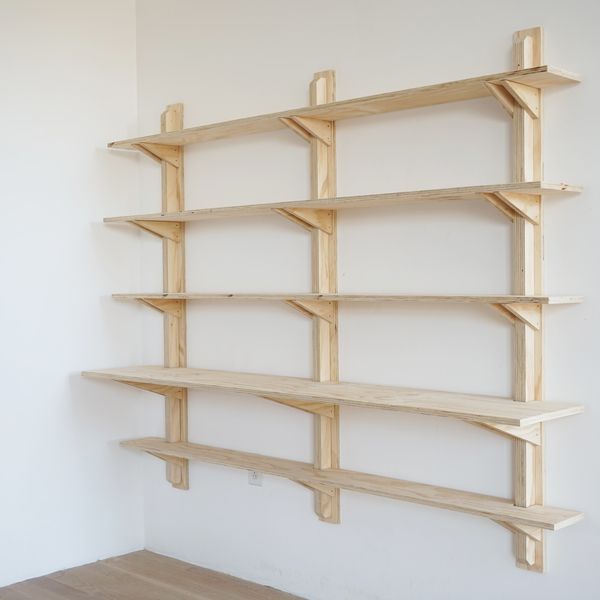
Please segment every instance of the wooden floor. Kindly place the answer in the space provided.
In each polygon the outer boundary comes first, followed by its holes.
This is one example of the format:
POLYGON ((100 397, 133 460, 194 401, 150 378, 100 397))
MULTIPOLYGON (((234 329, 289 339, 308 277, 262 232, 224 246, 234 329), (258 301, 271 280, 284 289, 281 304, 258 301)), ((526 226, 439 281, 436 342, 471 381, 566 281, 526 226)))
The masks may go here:
POLYGON ((146 551, 140 551, 55 573, 0 589, 0 600, 212 600, 301 600, 299 597, 217 572, 195 566, 146 551))

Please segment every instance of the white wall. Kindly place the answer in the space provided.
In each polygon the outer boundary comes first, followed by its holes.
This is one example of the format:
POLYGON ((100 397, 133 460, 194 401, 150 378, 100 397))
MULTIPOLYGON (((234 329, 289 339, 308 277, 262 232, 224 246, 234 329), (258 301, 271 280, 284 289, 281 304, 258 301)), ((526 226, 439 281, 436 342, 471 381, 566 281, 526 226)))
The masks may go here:
POLYGON ((0 101, 3 134, 0 149, 3 224, 1 244, 2 295, 0 316, 2 380, 0 431, 0 585, 144 547, 140 472, 134 459, 119 449, 117 440, 142 434, 145 400, 140 393, 81 380, 81 369, 132 363, 141 360, 140 313, 114 304, 108 296, 116 288, 135 285, 139 278, 138 238, 101 225, 102 216, 135 210, 137 201, 136 159, 116 156, 105 149, 109 138, 136 133, 135 6, 133 0, 78 1, 1 0, 0 5, 0 101), (133 254, 133 263, 121 258, 133 254))
MULTIPOLYGON (((585 75, 581 86, 546 93, 546 180, 580 183, 587 189, 580 197, 548 201, 546 226, 547 290, 552 293, 582 293, 586 304, 548 310, 546 349, 547 399, 586 402, 588 414, 547 426, 547 502, 586 511, 584 523, 548 536, 548 575, 538 576, 515 568, 510 535, 492 522, 465 515, 356 494, 343 493, 341 526, 320 523, 312 512, 312 493, 290 482, 266 476, 263 488, 248 486, 246 473, 197 463, 191 466, 191 491, 174 491, 164 481, 162 463, 149 457, 144 460, 147 548, 275 586, 314 600, 369 600, 482 598, 536 598, 595 598, 600 580, 596 563, 600 548, 598 467, 600 428, 595 409, 599 386, 594 376, 599 328, 597 261, 600 248, 595 230, 600 214, 595 174, 599 160, 597 106, 599 89, 597 26, 600 11, 597 2, 390 1, 171 1, 146 0, 138 4, 138 61, 140 134, 157 131, 159 113, 167 103, 184 101, 187 126, 306 105, 307 85, 316 70, 337 69, 339 99, 510 69, 512 31, 538 25, 546 27, 546 60, 585 75)), ((510 226, 490 205, 463 203, 349 211, 340 214, 340 291, 510 293, 510 226)), ((484 306, 371 306, 341 307, 341 374, 343 379, 505 395, 511 394, 511 331, 506 322, 484 306)), ((510 124, 499 105, 486 99, 339 123, 338 136, 339 193, 350 194, 509 181, 510 124)), ((504 496, 511 496, 511 442, 457 421, 346 409, 342 411, 342 466, 504 496)), ((191 224, 187 250, 190 291, 309 290, 309 242, 303 230, 275 217, 191 224)), ((301 139, 286 131, 191 146, 186 153, 187 208, 302 198, 308 197, 308 151, 301 139)), ((190 308, 189 365, 310 376, 310 324, 281 305, 208 303, 190 308)), ((190 401, 192 441, 311 461, 311 421, 309 416, 256 399, 223 393, 193 393, 190 401)), ((144 289, 160 289, 159 243, 149 238, 144 243, 144 289)), ((142 172, 142 199, 148 211, 159 207, 158 169, 147 161, 142 172)), ((161 349, 159 317, 146 310, 145 360, 159 362, 161 349)), ((156 402, 147 434, 162 433, 162 408, 156 402)))

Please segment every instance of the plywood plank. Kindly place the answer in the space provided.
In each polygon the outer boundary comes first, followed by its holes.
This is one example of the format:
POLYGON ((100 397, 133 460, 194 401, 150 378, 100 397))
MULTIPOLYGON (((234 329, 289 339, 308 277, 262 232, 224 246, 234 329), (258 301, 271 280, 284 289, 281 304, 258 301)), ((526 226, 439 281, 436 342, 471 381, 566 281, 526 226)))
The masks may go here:
POLYGON ((485 83, 499 84, 508 80, 534 87, 544 88, 548 86, 575 83, 579 81, 579 76, 551 66, 540 66, 535 68, 517 69, 511 71, 403 90, 301 108, 200 126, 186 129, 180 132, 163 133, 113 142, 108 147, 127 149, 135 149, 136 145, 148 143, 170 145, 181 145, 210 141, 234 136, 268 132, 286 127, 284 120, 302 117, 331 121, 360 117, 451 102, 469 100, 489 96, 490 92, 485 83))
MULTIPOLYGON (((542 294, 543 286, 543 206, 541 206, 537 223, 533 223, 524 216, 517 213, 513 228, 513 280, 514 292, 518 294, 542 294)), ((513 179, 518 183, 535 180, 542 178, 542 132, 543 102, 541 89, 531 89, 529 93, 536 96, 537 115, 533 116, 519 101, 515 103, 513 115, 513 137, 512 141, 513 179)), ((522 403, 535 403, 543 399, 543 315, 540 314, 539 328, 534 329, 519 321, 515 321, 514 388, 515 400, 522 403)), ((535 504, 543 504, 544 478, 543 466, 544 448, 544 430, 540 427, 540 443, 536 445, 523 440, 515 440, 514 445, 514 496, 515 504, 526 507, 535 504)), ((513 63, 516 68, 538 67, 543 61, 543 33, 540 27, 516 32, 513 43, 513 63)), ((515 533, 517 565, 528 570, 544 571, 544 539, 536 540, 522 533, 515 533)))
POLYGON ((484 199, 485 195, 505 192, 549 196, 577 193, 581 191, 581 187, 564 183, 552 183, 537 181, 510 183, 425 190, 407 191, 378 194, 348 196, 268 203, 173 211, 163 211, 158 213, 110 217, 104 219, 106 223, 144 221, 184 222, 213 219, 268 215, 285 210, 306 210, 325 209, 329 210, 382 207, 431 201, 474 200, 484 199))
MULTIPOLYGON (((337 290, 337 211, 320 210, 321 218, 329 224, 329 228, 314 227, 311 232, 311 257, 312 291, 318 294, 335 294, 337 290)), ((331 304, 330 319, 313 317, 313 378, 320 382, 339 382, 338 304, 331 304)), ((311 199, 318 200, 335 197, 337 192, 336 153, 336 125, 334 121, 328 121, 329 142, 314 136, 311 141, 311 199)), ((338 468, 340 459, 339 405, 330 406, 332 415, 314 414, 314 466, 320 469, 338 468)), ((315 511, 323 522, 340 523, 340 488, 333 488, 326 493, 316 489, 315 494, 315 511)), ((335 101, 335 75, 332 70, 315 74, 310 86, 310 101, 312 106, 318 106, 335 101)))
POLYGON ((173 300, 212 301, 221 300, 262 301, 335 302, 387 302, 410 303, 457 303, 480 304, 538 304, 551 305, 580 303, 584 299, 580 296, 538 296, 508 295, 408 295, 386 294, 346 294, 292 293, 288 294, 264 293, 133 293, 129 294, 113 294, 113 298, 127 300, 173 300))
POLYGON ((312 464, 239 451, 189 443, 169 443, 159 438, 146 438, 122 442, 123 446, 154 453, 158 453, 247 470, 253 470, 298 481, 336 487, 346 490, 364 493, 472 514, 497 520, 513 522, 551 530, 555 530, 574 524, 584 516, 578 511, 543 506, 519 507, 514 505, 511 500, 469 492, 342 469, 316 469, 312 464))
MULTIPOLYGON (((163 160, 161 164, 162 198, 162 212, 180 211, 184 210, 183 148, 176 146, 171 147, 170 161, 163 160)), ((185 225, 181 224, 179 234, 176 239, 163 238, 163 292, 168 293, 181 293, 185 291, 185 225)), ((186 367, 186 307, 183 302, 178 314, 171 311, 164 311, 164 366, 169 367, 186 367)), ((183 389, 171 394, 165 395, 165 416, 166 436, 169 441, 183 441, 187 439, 187 390, 183 389)), ((184 461, 166 461, 167 480, 176 488, 185 489, 189 487, 188 464, 184 461)), ((181 130, 183 126, 183 104, 175 104, 167 107, 161 116, 161 130, 165 133, 181 130)))
POLYGON ((302 378, 187 368, 166 368, 155 366, 143 366, 83 372, 85 377, 127 382, 139 382, 178 387, 221 390, 261 396, 275 395, 294 400, 323 402, 332 404, 410 412, 427 415, 451 417, 470 421, 500 423, 511 425, 524 426, 580 413, 584 410, 581 405, 551 402, 519 403, 506 398, 356 383, 324 383, 302 378))

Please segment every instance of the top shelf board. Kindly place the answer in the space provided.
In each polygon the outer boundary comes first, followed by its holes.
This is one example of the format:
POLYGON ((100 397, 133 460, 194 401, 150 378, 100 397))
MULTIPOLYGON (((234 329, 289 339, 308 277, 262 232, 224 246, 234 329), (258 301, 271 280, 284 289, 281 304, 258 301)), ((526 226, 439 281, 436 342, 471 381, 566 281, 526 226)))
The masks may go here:
POLYGON ((304 117, 330 121, 361 117, 452 102, 475 99, 491 95, 485 83, 500 84, 504 81, 515 82, 538 88, 580 82, 579 76, 551 66, 538 67, 511 71, 421 87, 385 93, 319 105, 318 107, 305 107, 279 112, 193 127, 174 132, 158 134, 112 142, 108 147, 135 150, 137 144, 149 143, 180 146, 188 144, 206 142, 241 135, 269 132, 286 127, 281 118, 304 117))
POLYGON ((233 217, 258 216, 280 211, 304 209, 329 210, 378 207, 407 204, 425 201, 480 200, 490 194, 524 194, 542 196, 556 195, 581 192, 580 187, 563 183, 534 182, 525 182, 448 188, 338 197, 323 199, 290 201, 194 209, 173 213, 154 213, 104 218, 105 222, 157 221, 176 222, 184 222, 233 217))

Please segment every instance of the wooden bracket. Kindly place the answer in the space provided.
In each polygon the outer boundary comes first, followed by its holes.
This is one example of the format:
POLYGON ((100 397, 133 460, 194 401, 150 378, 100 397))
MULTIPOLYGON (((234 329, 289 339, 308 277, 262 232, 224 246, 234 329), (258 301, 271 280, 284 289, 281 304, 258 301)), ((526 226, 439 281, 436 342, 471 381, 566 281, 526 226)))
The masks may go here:
POLYGON ((528 194, 513 192, 497 192, 496 196, 518 214, 534 225, 539 225, 541 213, 541 195, 535 194, 528 194))
POLYGON ((189 482, 187 478, 188 460, 186 459, 175 457, 153 452, 149 452, 147 453, 166 462, 168 467, 170 467, 174 474, 169 481, 176 489, 189 490, 189 482))
POLYGON ((336 323, 336 313, 335 306, 333 301, 313 300, 309 301, 295 300, 287 300, 284 302, 299 312, 307 316, 320 318, 332 324, 336 323))
POLYGON ((535 194, 528 194, 513 192, 496 192, 494 193, 483 193, 482 196, 502 212, 509 218, 514 221, 517 216, 521 216, 534 225, 539 225, 541 216, 541 195, 535 194))
POLYGON ((491 94, 495 97, 511 118, 513 117, 515 100, 507 90, 500 84, 488 82, 484 82, 484 84, 491 94))
POLYGON ((506 111, 510 117, 514 117, 515 108, 515 104, 517 104, 526 111, 532 119, 538 119, 540 115, 540 105, 541 93, 540 89, 520 83, 508 80, 504 80, 498 83, 488 82, 484 83, 489 92, 497 99, 500 104, 506 111))
POLYGON ((502 424, 482 422, 472 422, 472 424, 510 438, 523 440, 536 446, 541 445, 542 439, 540 424, 536 424, 522 427, 502 424))
POLYGON ((333 224, 334 218, 334 211, 325 209, 288 208, 290 209, 274 209, 275 212, 310 231, 317 229, 328 234, 332 234, 334 228, 333 224))
POLYGON ((177 243, 181 241, 182 228, 180 222, 168 221, 135 220, 130 222, 144 230, 149 232, 163 239, 168 239, 177 243))
POLYGON ((490 306, 508 319, 513 323, 520 322, 537 331, 540 330, 542 318, 542 306, 537 303, 512 303, 510 304, 491 304, 490 306))
POLYGON ((528 114, 533 119, 538 119, 540 115, 540 106, 541 94, 540 89, 520 83, 506 80, 501 83, 505 89, 512 97, 528 114))
POLYGON ((514 221, 516 217, 516 213, 515 210, 500 198, 497 193, 483 193, 481 196, 489 202, 499 210, 512 221, 514 221))
POLYGON ((335 417, 335 409, 334 405, 325 403, 294 400, 279 396, 268 395, 270 396, 260 396, 265 399, 313 414, 331 418, 335 417))
POLYGON ((178 318, 181 318, 184 313, 184 304, 185 300, 173 299, 142 298, 137 298, 140 302, 149 306, 161 312, 166 313, 178 318))
POLYGON ((335 498, 337 488, 324 484, 319 483, 296 480, 297 483, 311 490, 312 491, 316 491, 320 493, 324 494, 332 498, 335 498))
POLYGON ((333 126, 332 122, 308 117, 292 116, 294 117, 281 117, 280 120, 291 130, 307 141, 311 142, 315 138, 329 146, 333 145, 333 126))
POLYGON ((535 542, 542 542, 543 538, 543 530, 534 526, 511 522, 503 521, 492 519, 495 522, 513 533, 523 534, 528 538, 535 542))
POLYGON ((164 396, 169 396, 175 398, 183 398, 186 392, 185 388, 154 384, 122 380, 118 382, 137 388, 164 396))
POLYGON ((150 143, 138 143, 133 146, 144 154, 157 162, 166 162, 177 168, 181 166, 182 162, 181 157, 181 147, 179 146, 150 143))

